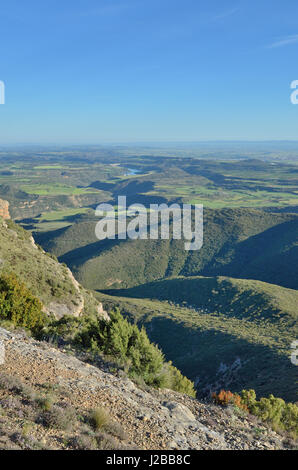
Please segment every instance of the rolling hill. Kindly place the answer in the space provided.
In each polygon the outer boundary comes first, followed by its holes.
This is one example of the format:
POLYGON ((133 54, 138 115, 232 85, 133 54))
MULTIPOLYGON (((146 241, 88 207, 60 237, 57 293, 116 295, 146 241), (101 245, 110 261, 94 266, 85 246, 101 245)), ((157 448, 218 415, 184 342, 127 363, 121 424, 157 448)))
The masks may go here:
POLYGON ((185 374, 195 381, 199 396, 208 396, 211 391, 223 388, 238 392, 245 388, 254 388, 262 396, 271 393, 289 400, 297 401, 297 368, 290 362, 291 344, 297 336, 297 309, 298 295, 297 291, 258 281, 227 278, 182 277, 157 281, 125 290, 106 291, 97 294, 99 299, 106 305, 118 305, 123 313, 140 325, 144 325, 151 340, 159 344, 168 358, 185 374))
POLYGON ((98 241, 94 235, 96 219, 83 216, 72 226, 43 234, 36 233, 36 239, 46 250, 56 255, 72 269, 77 279, 86 287, 91 289, 126 288, 173 276, 225 276, 243 279, 253 279, 268 282, 293 289, 298 289, 298 214, 274 213, 249 209, 232 209, 210 210, 206 209, 204 217, 204 244, 202 250, 191 252, 185 251, 183 240, 110 240, 98 241))
POLYGON ((239 319, 248 319, 252 321, 267 321, 271 323, 296 320, 298 316, 297 306, 298 294, 296 290, 289 289, 259 281, 235 279, 226 277, 179 277, 157 281, 132 288, 123 290, 104 291, 109 294, 120 296, 171 301, 182 306, 190 306, 196 309, 200 309, 239 319))
POLYGON ((54 232, 36 234, 38 242, 47 250, 55 254, 72 269, 77 279, 87 288, 97 290, 98 299, 108 306, 118 305, 124 315, 134 322, 145 326, 150 339, 160 345, 167 358, 187 376, 195 381, 199 394, 207 397, 211 390, 229 388, 233 391, 239 391, 243 388, 255 388, 260 397, 271 393, 293 401, 297 400, 297 374, 295 366, 290 362, 291 344, 297 336, 298 268, 298 215, 289 213, 275 213, 244 209, 222 209, 218 210, 205 210, 204 245, 200 251, 188 252, 184 250, 184 242, 177 240, 113 240, 97 241, 94 232, 96 221, 90 214, 81 216, 73 225, 54 232))

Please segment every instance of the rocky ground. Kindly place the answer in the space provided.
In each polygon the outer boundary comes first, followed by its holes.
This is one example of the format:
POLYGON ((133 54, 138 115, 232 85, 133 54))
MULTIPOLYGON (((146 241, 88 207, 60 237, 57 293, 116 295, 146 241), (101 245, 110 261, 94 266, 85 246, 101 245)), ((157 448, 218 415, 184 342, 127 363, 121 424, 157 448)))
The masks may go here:
POLYGON ((5 346, 5 362, 0 367, 0 449, 35 449, 39 448, 54 449, 114 449, 118 448, 131 449, 235 449, 239 450, 260 449, 290 449, 296 447, 293 442, 269 429, 253 417, 231 408, 223 408, 170 391, 139 387, 127 378, 114 375, 80 360, 70 352, 52 348, 48 343, 38 342, 21 334, 17 334, 0 328, 0 340, 5 346), (100 407, 109 415, 108 422, 100 428, 94 429, 90 423, 90 411, 100 407))

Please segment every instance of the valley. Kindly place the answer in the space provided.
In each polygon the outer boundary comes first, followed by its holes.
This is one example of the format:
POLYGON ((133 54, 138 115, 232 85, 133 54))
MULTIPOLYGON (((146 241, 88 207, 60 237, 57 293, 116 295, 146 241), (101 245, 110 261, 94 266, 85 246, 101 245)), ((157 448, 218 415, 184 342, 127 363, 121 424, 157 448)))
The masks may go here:
POLYGON ((150 0, 19 1, 1 2, 0 151, 0 451, 24 451, 20 457, 42 457, 42 452, 27 453, 32 450, 46 451, 46 457, 65 455, 77 463, 81 452, 84 464, 91 455, 101 469, 117 464, 141 469, 161 465, 201 467, 202 451, 229 451, 245 458, 250 450, 266 459, 270 451, 298 450, 298 74, 294 58, 298 43, 297 24, 298 2, 259 1, 229 0, 150 0))
POLYGON ((150 340, 159 345, 168 360, 194 382, 199 396, 206 398, 212 392, 225 388, 238 393, 244 388, 254 388, 260 397, 271 393, 290 401, 297 401, 297 370, 290 361, 291 344, 297 336, 298 240, 298 165, 290 158, 263 158, 258 154, 243 158, 210 159, 202 155, 158 155, 132 155, 128 149, 107 154, 103 150, 82 152, 10 156, 8 160, 1 160, 0 197, 8 201, 12 218, 32 234, 37 244, 70 268, 78 282, 87 290, 91 290, 107 311, 116 308, 131 322, 145 327, 150 340), (119 195, 126 195, 128 203, 142 203, 147 207, 152 203, 199 203, 204 205, 204 243, 201 251, 185 252, 183 240, 97 240, 94 230, 97 220, 93 211, 100 202, 107 202, 115 206, 119 195))

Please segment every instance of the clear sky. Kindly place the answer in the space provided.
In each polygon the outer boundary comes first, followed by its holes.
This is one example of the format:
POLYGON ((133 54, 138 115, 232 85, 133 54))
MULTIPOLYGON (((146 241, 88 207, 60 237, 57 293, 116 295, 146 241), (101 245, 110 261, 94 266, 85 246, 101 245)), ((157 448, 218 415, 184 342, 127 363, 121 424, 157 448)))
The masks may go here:
POLYGON ((92 143, 138 141, 193 141, 223 139, 231 140, 298 139, 298 107, 290 103, 290 83, 298 77, 298 0, 52 0, 2 0, 0 4, 0 79, 6 84, 6 104, 0 106, 0 143, 92 143))

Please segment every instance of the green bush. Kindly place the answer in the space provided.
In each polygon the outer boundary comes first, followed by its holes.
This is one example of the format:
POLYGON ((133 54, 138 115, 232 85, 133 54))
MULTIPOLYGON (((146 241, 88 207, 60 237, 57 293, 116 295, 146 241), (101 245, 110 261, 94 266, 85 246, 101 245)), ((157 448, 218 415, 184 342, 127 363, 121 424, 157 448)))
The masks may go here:
POLYGON ((107 426, 110 420, 110 417, 107 411, 102 407, 99 407, 91 411, 89 421, 90 419, 90 423, 95 430, 97 431, 107 426))
POLYGON ((91 316, 85 316, 81 318, 65 317, 57 321, 52 322, 48 327, 44 328, 41 336, 52 341, 58 341, 61 337, 65 340, 95 353, 101 353, 105 355, 110 356, 127 371, 128 375, 137 381, 149 385, 162 388, 169 388, 194 397, 195 393, 194 386, 192 382, 181 374, 182 373, 170 363, 166 363, 163 354, 156 345, 152 344, 149 339, 144 328, 140 329, 135 325, 130 324, 117 310, 110 313, 111 321, 106 321, 99 317, 91 316))
POLYGON ((111 321, 106 321, 99 318, 95 320, 93 319, 86 323, 85 328, 77 334, 76 341, 82 346, 95 352, 100 352, 113 357, 127 365, 131 376, 141 376, 148 385, 158 385, 158 376, 161 374, 164 362, 164 357, 161 351, 155 345, 150 342, 144 328, 140 331, 136 325, 131 325, 127 320, 123 318, 118 310, 110 314, 111 321))
POLYGON ((40 407, 41 407, 43 411, 50 411, 52 408, 55 402, 55 400, 53 396, 52 395, 48 395, 46 396, 37 398, 37 402, 40 407))
POLYGON ((291 403, 286 403, 283 399, 274 397, 271 393, 268 398, 262 398, 258 401, 256 398, 256 394, 254 390, 242 390, 241 397, 242 403, 246 405, 250 412, 269 424, 275 429, 288 431, 296 437, 298 436, 298 405, 291 403))
POLYGON ((42 328, 46 323, 47 318, 45 314, 42 310, 42 304, 37 297, 32 294, 22 282, 20 282, 14 274, 8 274, 0 276, 0 321, 8 321, 12 322, 14 326, 20 326, 31 330, 35 332, 42 328))
POLYGON ((196 392, 194 387, 194 383, 186 377, 180 372, 180 370, 173 366, 171 362, 167 364, 168 368, 168 375, 167 373, 168 381, 168 385, 167 387, 171 389, 190 396, 195 398, 196 396, 196 392))

